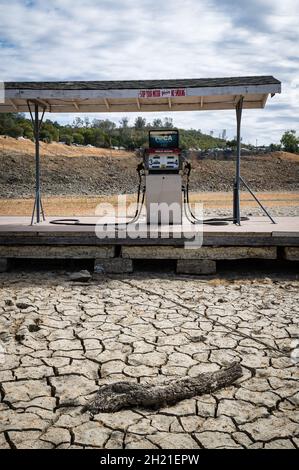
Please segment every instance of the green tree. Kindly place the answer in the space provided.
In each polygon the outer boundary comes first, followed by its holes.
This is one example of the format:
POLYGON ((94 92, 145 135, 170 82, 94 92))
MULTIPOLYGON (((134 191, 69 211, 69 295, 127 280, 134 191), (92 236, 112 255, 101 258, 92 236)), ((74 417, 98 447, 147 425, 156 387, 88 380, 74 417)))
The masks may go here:
POLYGON ((169 117, 166 117, 164 118, 163 127, 167 128, 171 128, 175 127, 173 125, 173 119, 169 117))
POLYGON ((153 128, 159 128, 163 127, 163 123, 161 119, 159 118, 157 118, 153 120, 152 125, 153 128))
POLYGON ((298 152, 299 148, 299 140, 296 135, 296 131, 294 130, 288 130, 282 136, 280 141, 283 146, 285 151, 289 152, 294 153, 298 152))
POLYGON ((95 119, 94 119, 92 123, 91 131, 92 130, 94 137, 93 139, 94 141, 94 145, 98 147, 111 147, 112 143, 113 136, 116 126, 116 124, 108 119, 103 120, 95 119))
POLYGON ((80 128, 84 127, 84 122, 82 118, 77 116, 76 116, 73 121, 72 127, 73 126, 75 128, 80 128))
POLYGON ((46 129, 41 129, 40 134, 40 140, 45 142, 47 143, 51 143, 52 141, 52 136, 50 132, 46 129))
POLYGON ((65 143, 67 145, 71 145, 72 141, 73 143, 73 139, 72 135, 68 134, 64 134, 60 136, 60 141, 65 143))
POLYGON ((281 149, 281 145, 272 143, 269 145, 269 149, 271 152, 276 151, 280 151, 281 149))
POLYGON ((18 125, 15 125, 7 129, 6 133, 7 135, 15 138, 23 136, 23 129, 22 127, 18 125))
POLYGON ((138 130, 143 130, 146 126, 146 119, 141 117, 142 116, 138 116, 135 120, 134 125, 135 129, 138 130))
POLYGON ((92 145, 96 146, 97 147, 109 147, 109 145, 107 143, 107 138, 105 132, 100 128, 94 128, 96 129, 92 129, 93 133, 92 145))
POLYGON ((23 136, 29 139, 33 140, 34 138, 32 123, 28 121, 30 120, 24 120, 21 125, 21 126, 23 129, 23 136))
POLYGON ((48 119, 42 124, 41 129, 41 133, 42 131, 46 134, 44 135, 49 134, 49 141, 58 141, 59 139, 59 129, 55 126, 54 125, 51 120, 48 119))
POLYGON ((87 128, 87 127, 83 130, 82 134, 84 138, 84 145, 88 145, 89 144, 93 145, 94 141, 93 140, 93 129, 87 128))
POLYGON ((79 133, 74 133, 73 136, 73 142, 77 144, 82 145, 84 142, 84 137, 81 133, 77 132, 79 133))
POLYGON ((133 148, 132 137, 131 129, 128 124, 129 124, 129 120, 126 116, 120 119, 120 126, 118 131, 119 133, 119 146, 128 149, 133 148))
POLYGON ((7 129, 13 127, 15 120, 13 114, 7 113, 0 114, 0 134, 5 134, 7 133, 7 129))
POLYGON ((129 118, 125 116, 126 117, 122 117, 120 121, 120 126, 123 130, 124 129, 128 128, 129 118))
POLYGON ((234 149, 237 147, 237 141, 236 139, 233 139, 229 141, 228 139, 226 142, 226 146, 231 148, 234 149))

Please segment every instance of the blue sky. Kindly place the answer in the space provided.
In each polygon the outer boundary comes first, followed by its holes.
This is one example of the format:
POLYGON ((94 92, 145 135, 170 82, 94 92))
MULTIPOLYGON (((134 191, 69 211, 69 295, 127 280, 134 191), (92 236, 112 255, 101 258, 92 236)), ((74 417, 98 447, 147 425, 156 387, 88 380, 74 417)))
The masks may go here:
MULTIPOLYGON (((0 81, 35 80, 104 80, 213 77, 248 75, 273 75, 282 81, 282 93, 269 100, 265 110, 245 110, 243 116, 243 140, 261 143, 278 142, 283 131, 291 128, 299 130, 299 0, 193 0, 95 0, 0 0, 0 81)), ((191 127, 208 132, 213 129, 215 136, 225 128, 229 137, 235 136, 235 118, 233 110, 216 112, 197 112, 171 113, 175 124, 181 127, 191 127)), ((48 115, 63 122, 72 122, 74 115, 48 115)), ((121 116, 117 114, 97 115, 118 122, 121 116)), ((156 115, 148 112, 144 117, 151 121, 156 115)), ((130 122, 137 116, 129 114, 130 122)))

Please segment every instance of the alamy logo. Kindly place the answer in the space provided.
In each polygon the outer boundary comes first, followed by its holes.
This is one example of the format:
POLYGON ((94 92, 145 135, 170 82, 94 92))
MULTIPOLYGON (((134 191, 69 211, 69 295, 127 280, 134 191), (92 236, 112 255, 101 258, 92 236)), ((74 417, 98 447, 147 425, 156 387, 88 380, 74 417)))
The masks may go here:
POLYGON ((159 237, 165 239, 174 237, 183 239, 184 248, 189 249, 197 249, 202 247, 203 243, 203 205, 198 203, 193 204, 193 210, 197 223, 186 218, 183 224, 175 222, 179 214, 185 213, 188 214, 188 206, 175 203, 151 203, 148 207, 144 207, 140 201, 136 210, 136 204, 128 203, 126 195, 119 195, 116 204, 108 203, 101 203, 96 206, 95 214, 99 216, 95 229, 95 234, 99 239, 116 238, 120 239, 127 238, 133 239, 144 238, 155 239, 159 237), (131 217, 127 214, 132 213, 131 217))

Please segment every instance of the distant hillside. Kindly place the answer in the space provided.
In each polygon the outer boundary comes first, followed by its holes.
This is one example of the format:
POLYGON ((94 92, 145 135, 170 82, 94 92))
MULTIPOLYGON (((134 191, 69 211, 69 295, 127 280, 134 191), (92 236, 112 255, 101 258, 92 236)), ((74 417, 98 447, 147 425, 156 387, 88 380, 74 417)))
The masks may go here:
MULTIPOLYGON (((107 148, 114 147, 132 150, 147 145, 148 141, 148 131, 152 128, 170 128, 174 127, 173 122, 171 118, 159 119, 154 119, 152 123, 147 123, 145 119, 141 117, 137 117, 133 126, 129 126, 128 117, 121 118, 118 126, 113 122, 108 119, 103 120, 95 119, 91 121, 87 118, 83 120, 77 116, 71 125, 62 125, 57 122, 53 122, 48 119, 42 124, 40 135, 40 140, 48 143, 61 141, 68 144, 91 145, 96 147, 107 148)), ((5 135, 16 138, 23 137, 33 140, 33 132, 31 122, 24 114, 10 113, 0 114, 0 135, 5 135)), ((203 133, 199 130, 189 129, 191 130, 180 129, 180 147, 184 149, 194 148, 195 149, 203 149, 224 147, 226 143, 225 141, 203 133)))

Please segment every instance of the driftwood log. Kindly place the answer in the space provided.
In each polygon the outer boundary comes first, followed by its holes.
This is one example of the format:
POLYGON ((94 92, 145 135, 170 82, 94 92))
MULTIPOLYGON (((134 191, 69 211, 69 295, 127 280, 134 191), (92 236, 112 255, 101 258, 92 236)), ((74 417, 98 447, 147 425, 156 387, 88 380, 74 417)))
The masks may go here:
POLYGON ((118 382, 101 386, 94 400, 83 408, 82 412, 88 411, 94 414, 101 412, 114 412, 124 408, 133 407, 158 408, 168 405, 172 405, 184 399, 190 398, 199 395, 212 392, 232 384, 236 380, 242 376, 242 369, 239 363, 232 363, 231 365, 218 371, 207 373, 203 373, 195 377, 189 377, 173 381, 169 381, 159 385, 151 384, 139 384, 128 382, 118 382))

